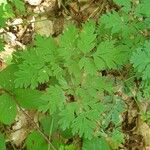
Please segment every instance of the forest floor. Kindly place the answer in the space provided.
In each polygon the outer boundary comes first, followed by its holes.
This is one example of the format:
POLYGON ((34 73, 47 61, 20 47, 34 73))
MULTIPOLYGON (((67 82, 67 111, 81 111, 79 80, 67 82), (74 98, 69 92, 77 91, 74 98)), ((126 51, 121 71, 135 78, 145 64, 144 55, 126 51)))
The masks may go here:
MULTIPOLYGON (((5 51, 0 53, 1 65, 1 70, 5 68, 6 66, 10 64, 11 60, 11 54, 15 51, 16 47, 20 47, 25 49, 26 45, 30 43, 33 39, 33 34, 38 34, 46 36, 51 36, 57 39, 58 35, 62 33, 65 26, 71 22, 75 24, 80 28, 82 23, 89 19, 93 19, 98 22, 98 18, 104 13, 112 10, 116 10, 120 9, 113 3, 109 0, 81 0, 77 1, 69 0, 64 1, 58 0, 59 1, 53 0, 37 0, 35 5, 32 4, 32 0, 26 0, 27 10, 34 13, 30 16, 24 16, 24 18, 16 18, 8 22, 8 26, 5 32, 5 39, 6 43, 5 47, 5 51)), ((123 113, 122 118, 123 118, 122 123, 122 130, 126 137, 125 142, 119 149, 126 150, 150 150, 150 128, 149 124, 143 121, 139 113, 139 109, 146 111, 150 108, 150 104, 147 100, 139 104, 134 100, 134 89, 132 90, 133 95, 129 96, 123 93, 118 89, 118 93, 115 94, 121 95, 127 105, 127 110, 123 113)), ((15 126, 18 126, 17 121, 22 120, 22 124, 28 124, 24 115, 20 114, 16 120, 16 123, 13 124, 12 129, 8 128, 6 132, 11 132, 11 138, 13 139, 14 143, 21 144, 27 135, 22 132, 17 132, 17 135, 15 130, 15 126)), ((118 79, 121 77, 119 75, 115 75, 116 79, 118 79)), ((35 119, 36 113, 30 112, 34 117, 35 119)))

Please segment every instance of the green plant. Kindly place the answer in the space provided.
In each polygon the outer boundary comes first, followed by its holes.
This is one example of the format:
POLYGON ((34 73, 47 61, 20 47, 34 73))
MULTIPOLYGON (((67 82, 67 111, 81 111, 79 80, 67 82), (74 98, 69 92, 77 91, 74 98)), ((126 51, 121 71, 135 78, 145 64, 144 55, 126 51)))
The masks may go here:
MULTIPOLYGON (((132 80, 126 85, 124 81, 132 78, 129 73, 130 71, 137 78, 142 78, 141 90, 146 98, 150 98, 149 94, 150 68, 150 43, 149 38, 145 35, 144 30, 148 33, 150 18, 150 13, 147 8, 149 2, 146 0, 141 1, 139 5, 128 0, 124 1, 118 0, 113 1, 120 6, 119 11, 112 11, 101 16, 98 22, 90 20, 83 24, 80 30, 75 25, 71 24, 66 27, 63 33, 59 37, 57 42, 51 37, 44 37, 40 35, 35 35, 34 41, 31 45, 27 45, 26 49, 20 52, 18 51, 13 54, 12 64, 10 65, 0 73, 0 122, 4 124, 9 125, 14 122, 17 111, 17 107, 28 109, 35 109, 40 112, 45 113, 48 118, 39 120, 44 134, 34 131, 28 136, 26 143, 28 149, 40 150, 42 145, 42 149, 47 149, 49 144, 51 149, 62 149, 69 150, 76 149, 74 145, 65 146, 63 139, 56 143, 55 138, 52 142, 47 144, 45 140, 45 135, 52 137, 58 131, 62 136, 74 138, 79 136, 83 141, 83 150, 94 149, 117 149, 120 144, 124 142, 124 138, 120 128, 121 123, 120 114, 124 112, 126 107, 122 98, 116 95, 116 86, 119 85, 130 87, 136 83, 132 80), (123 81, 120 80, 116 82, 115 75, 111 74, 113 71, 121 74, 123 81), (128 68, 124 77, 122 71, 126 66, 133 64, 133 67, 128 68), (110 132, 109 128, 111 125, 114 127, 110 132), (103 71, 107 72, 106 76, 103 75, 103 71), (110 140, 111 146, 107 145, 110 140), (40 140, 38 143, 36 139, 40 140), (50 131, 48 134, 48 128, 50 131)), ((21 1, 14 3, 18 12, 26 9, 21 1)), ((0 23, 0 27, 5 27, 5 19, 3 9, 0 7, 1 18, 0 23)), ((8 14, 13 14, 11 13, 7 11, 8 14)), ((46 138, 47 142, 50 140, 46 138)), ((7 18, 11 18, 12 15, 7 18)))

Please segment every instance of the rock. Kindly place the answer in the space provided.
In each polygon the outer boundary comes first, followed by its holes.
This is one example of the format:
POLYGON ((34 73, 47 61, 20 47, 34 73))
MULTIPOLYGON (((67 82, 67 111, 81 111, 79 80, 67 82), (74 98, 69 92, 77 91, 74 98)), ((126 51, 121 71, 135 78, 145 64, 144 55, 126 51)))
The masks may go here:
POLYGON ((4 38, 7 43, 11 43, 14 44, 16 40, 16 38, 15 34, 11 33, 12 32, 7 32, 7 33, 4 37, 4 38))
POLYGON ((24 23, 23 22, 23 20, 21 18, 17 18, 13 20, 14 21, 9 24, 11 25, 15 25, 13 26, 20 24, 24 23))
POLYGON ((53 30, 53 23, 50 19, 49 21, 46 17, 41 17, 40 20, 42 21, 36 22, 35 23, 35 32, 41 35, 45 36, 49 37, 48 36, 52 35, 54 31, 53 30))
POLYGON ((18 113, 15 119, 15 121, 12 127, 12 130, 9 136, 9 140, 14 144, 17 146, 20 146, 26 138, 27 136, 31 131, 32 130, 33 130, 37 127, 33 127, 36 126, 31 121, 28 116, 30 116, 34 122, 38 122, 38 116, 36 112, 32 111, 26 111, 23 109, 21 109, 25 111, 21 111, 18 107, 18 113))
POLYGON ((39 4, 43 1, 41 0, 24 0, 27 2, 31 5, 34 6, 41 5, 39 4))

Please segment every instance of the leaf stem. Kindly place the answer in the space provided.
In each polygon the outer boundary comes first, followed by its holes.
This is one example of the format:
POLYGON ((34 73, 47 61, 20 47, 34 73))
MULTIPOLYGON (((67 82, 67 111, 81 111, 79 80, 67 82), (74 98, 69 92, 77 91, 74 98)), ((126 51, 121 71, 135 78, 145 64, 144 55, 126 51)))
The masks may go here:
MULTIPOLYGON (((54 121, 53 117, 52 120, 49 133, 49 142, 50 140, 50 139, 52 132, 54 121)), ((48 150, 50 150, 50 144, 48 147, 48 150)))

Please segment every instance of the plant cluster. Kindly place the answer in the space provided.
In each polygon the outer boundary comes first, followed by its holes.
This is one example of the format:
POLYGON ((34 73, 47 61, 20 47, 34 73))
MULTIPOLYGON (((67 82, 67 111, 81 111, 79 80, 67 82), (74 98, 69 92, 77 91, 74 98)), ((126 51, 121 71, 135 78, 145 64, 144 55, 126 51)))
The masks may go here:
MULTIPOLYGON (((82 140, 82 150, 87 150, 91 149, 100 150, 118 149, 119 145, 124 142, 124 136, 121 129, 121 121, 120 116, 127 109, 123 99, 116 94, 116 87, 121 86, 124 93, 131 94, 132 87, 137 89, 136 101, 150 98, 150 42, 149 38, 150 18, 149 0, 141 0, 138 4, 129 0, 114 0, 114 3, 120 7, 118 11, 107 12, 100 17, 98 23, 90 19, 79 28, 72 24, 66 26, 64 32, 59 36, 57 41, 51 37, 46 37, 39 35, 34 35, 34 41, 29 45, 27 45, 25 50, 14 52, 12 63, 0 72, 0 122, 6 125, 10 125, 14 122, 17 112, 18 107, 23 108, 27 110, 34 109, 43 114, 39 119, 41 129, 45 135, 50 137, 52 144, 47 143, 41 134, 36 130, 29 134, 26 140, 26 146, 28 150, 47 150, 50 144, 50 149, 69 150, 73 150, 77 149, 75 143, 68 145, 63 144, 64 138, 68 139, 75 138, 82 140), (56 133, 59 133, 61 137, 59 141, 55 136, 56 133), (135 79, 139 80, 140 84, 136 87, 135 79), (117 78, 112 72, 116 72, 121 78, 117 78)), ((7 19, 11 19, 15 15, 11 4, 0 5, 0 26, 5 28, 7 19)), ((24 3, 20 0, 10 2, 16 7, 16 11, 20 11, 25 10, 24 3)), ((0 146, 5 148, 4 135, 0 134, 0 146)), ((1 40, 0 48, 3 49, 3 43, 1 40)))

